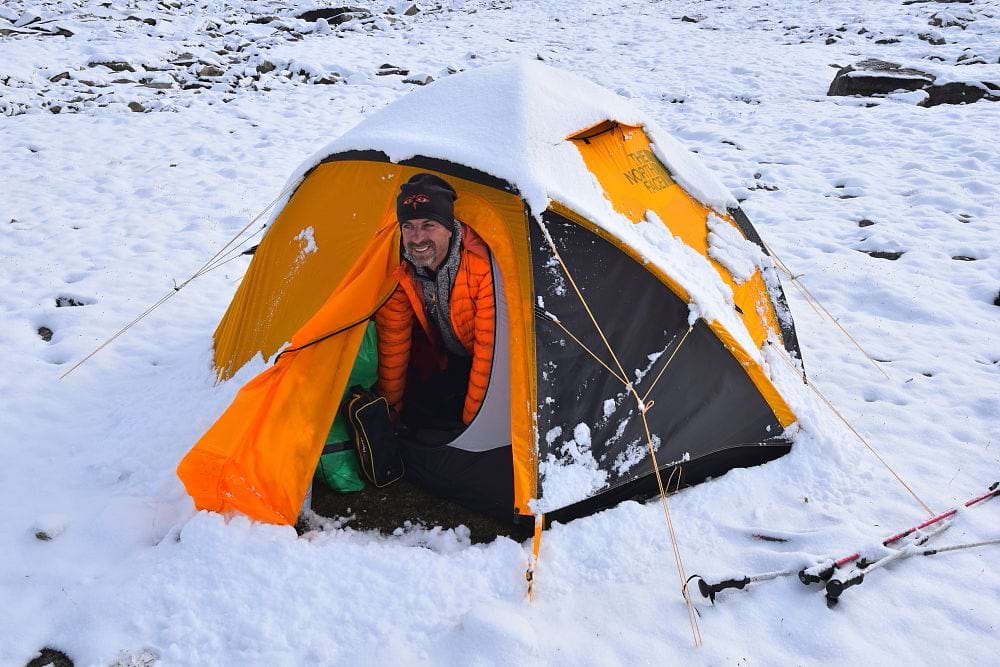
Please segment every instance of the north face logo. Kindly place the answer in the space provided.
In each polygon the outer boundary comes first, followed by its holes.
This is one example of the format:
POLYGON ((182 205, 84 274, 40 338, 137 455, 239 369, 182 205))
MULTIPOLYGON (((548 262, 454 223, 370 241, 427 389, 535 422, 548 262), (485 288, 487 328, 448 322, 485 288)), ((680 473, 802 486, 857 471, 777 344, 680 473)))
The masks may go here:
POLYGON ((426 194, 420 193, 419 194, 411 195, 405 198, 403 202, 403 206, 412 206, 415 211, 419 204, 429 203, 430 199, 426 194))

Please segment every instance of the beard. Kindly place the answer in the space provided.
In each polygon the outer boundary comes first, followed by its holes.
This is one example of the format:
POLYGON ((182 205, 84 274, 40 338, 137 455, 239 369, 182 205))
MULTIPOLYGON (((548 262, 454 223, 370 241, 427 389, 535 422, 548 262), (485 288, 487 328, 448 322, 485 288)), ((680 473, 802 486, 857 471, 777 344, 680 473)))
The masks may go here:
POLYGON ((415 265, 422 268, 433 269, 439 254, 439 247, 432 241, 426 241, 425 243, 419 244, 410 244, 406 246, 407 258, 415 265), (418 253, 414 251, 415 248, 429 246, 429 249, 424 252, 418 253))

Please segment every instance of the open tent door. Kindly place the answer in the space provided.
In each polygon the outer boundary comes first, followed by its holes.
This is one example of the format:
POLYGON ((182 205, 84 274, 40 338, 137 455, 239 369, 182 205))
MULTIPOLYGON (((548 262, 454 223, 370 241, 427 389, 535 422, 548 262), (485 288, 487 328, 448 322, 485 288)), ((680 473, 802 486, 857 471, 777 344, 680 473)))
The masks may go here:
POLYGON ((238 511, 256 520, 285 524, 294 523, 311 480, 333 415, 347 382, 369 318, 396 286, 393 274, 398 264, 398 237, 394 226, 383 228, 319 310, 301 327, 274 365, 244 386, 224 413, 181 461, 176 471, 198 508, 219 512, 238 511))
POLYGON ((494 353, 490 380, 482 406, 471 424, 453 441, 446 446, 470 452, 483 452, 511 445, 511 424, 510 329, 506 297, 501 274, 493 260, 494 295, 496 304, 495 317, 494 353))

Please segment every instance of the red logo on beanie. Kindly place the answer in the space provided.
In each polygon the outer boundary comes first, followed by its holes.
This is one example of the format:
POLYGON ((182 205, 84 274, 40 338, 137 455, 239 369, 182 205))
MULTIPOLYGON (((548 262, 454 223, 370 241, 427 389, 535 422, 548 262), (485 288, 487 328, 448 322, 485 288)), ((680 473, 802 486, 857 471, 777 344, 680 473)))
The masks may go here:
POLYGON ((420 193, 419 194, 411 195, 405 198, 403 202, 404 206, 412 206, 415 211, 419 204, 427 203, 431 200, 426 194, 420 193))

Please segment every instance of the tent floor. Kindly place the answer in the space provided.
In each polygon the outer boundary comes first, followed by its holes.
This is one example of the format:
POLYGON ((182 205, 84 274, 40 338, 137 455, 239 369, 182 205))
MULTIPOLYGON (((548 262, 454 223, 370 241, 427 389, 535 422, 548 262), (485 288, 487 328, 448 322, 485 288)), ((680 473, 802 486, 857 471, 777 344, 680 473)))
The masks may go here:
MULTIPOLYGON (((319 516, 339 520, 343 526, 348 526, 356 530, 375 530, 388 535, 408 521, 414 526, 452 528, 464 525, 470 530, 472 544, 491 542, 498 536, 506 536, 517 541, 523 541, 532 535, 534 525, 528 522, 518 525, 513 522, 470 511, 452 502, 431 494, 404 480, 379 489, 370 485, 358 493, 335 493, 318 480, 313 486, 312 509, 319 516)), ((300 519, 299 532, 321 526, 304 524, 300 519)))

